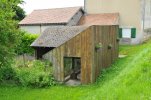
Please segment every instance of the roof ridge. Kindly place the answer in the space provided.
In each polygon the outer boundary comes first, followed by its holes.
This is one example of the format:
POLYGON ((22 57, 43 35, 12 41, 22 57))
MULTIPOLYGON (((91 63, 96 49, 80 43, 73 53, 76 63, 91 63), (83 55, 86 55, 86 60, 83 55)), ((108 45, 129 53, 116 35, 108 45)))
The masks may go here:
POLYGON ((53 10, 58 9, 62 9, 75 8, 79 8, 79 9, 83 7, 81 6, 75 6, 73 7, 67 7, 57 8, 53 8, 41 9, 36 9, 32 11, 34 11, 47 10, 53 10))

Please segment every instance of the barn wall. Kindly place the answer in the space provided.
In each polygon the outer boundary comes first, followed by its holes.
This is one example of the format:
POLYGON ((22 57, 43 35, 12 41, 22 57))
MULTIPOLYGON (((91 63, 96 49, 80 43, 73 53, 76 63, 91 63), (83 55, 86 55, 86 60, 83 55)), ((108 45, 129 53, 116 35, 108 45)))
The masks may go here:
POLYGON ((92 27, 93 33, 93 41, 94 41, 92 46, 94 46, 91 48, 94 48, 92 52, 93 52, 93 57, 92 74, 92 81, 94 82, 100 73, 101 70, 110 66, 115 60, 116 59, 118 58, 118 43, 117 38, 118 30, 118 26, 94 26, 92 27), (100 43, 102 44, 102 47, 101 48, 96 50, 95 48, 96 44, 97 44, 100 43), (109 49, 109 45, 113 46, 109 49))
POLYGON ((118 45, 117 38, 118 30, 118 26, 92 26, 90 27, 64 44, 54 49, 44 56, 44 57, 48 59, 53 63, 54 69, 54 74, 55 78, 59 81, 64 81, 64 62, 63 58, 66 57, 81 57, 81 82, 84 84, 92 83, 96 81, 97 76, 99 75, 101 70, 104 68, 106 68, 111 65, 118 56, 118 45), (95 45, 98 43, 102 43, 102 48, 101 48, 98 50, 95 49, 95 45), (112 49, 108 49, 109 44, 110 45, 112 45, 112 49))
POLYGON ((59 81, 64 81, 64 62, 63 58, 66 57, 80 57, 81 59, 81 82, 84 83, 90 83, 91 81, 91 74, 92 58, 92 48, 91 46, 92 42, 92 38, 91 34, 92 36, 91 28, 89 28, 87 29, 79 34, 80 35, 75 36, 75 37, 68 41, 64 44, 54 49, 48 53, 49 54, 44 55, 44 58, 48 59, 53 63, 54 69, 54 74, 55 78, 59 81))

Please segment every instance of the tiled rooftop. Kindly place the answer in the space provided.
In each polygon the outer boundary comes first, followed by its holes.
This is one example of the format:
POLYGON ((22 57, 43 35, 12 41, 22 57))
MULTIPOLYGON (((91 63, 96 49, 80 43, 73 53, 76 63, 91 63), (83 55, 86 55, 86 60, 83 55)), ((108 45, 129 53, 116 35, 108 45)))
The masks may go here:
POLYGON ((79 25, 118 25, 119 23, 119 14, 117 13, 105 13, 103 14, 90 14, 83 16, 79 22, 79 25))
POLYGON ((81 9, 83 8, 80 7, 70 7, 66 8, 62 8, 48 9, 35 10, 21 21, 19 24, 22 25, 26 25, 35 24, 33 25, 38 24, 57 24, 64 23, 62 24, 67 23, 68 23, 69 20, 81 9))
POLYGON ((57 47, 69 40, 80 33, 80 32, 84 31, 87 27, 88 26, 58 26, 60 27, 56 26, 57 27, 53 26, 55 27, 51 27, 45 30, 38 39, 37 39, 30 45, 33 47, 57 47))

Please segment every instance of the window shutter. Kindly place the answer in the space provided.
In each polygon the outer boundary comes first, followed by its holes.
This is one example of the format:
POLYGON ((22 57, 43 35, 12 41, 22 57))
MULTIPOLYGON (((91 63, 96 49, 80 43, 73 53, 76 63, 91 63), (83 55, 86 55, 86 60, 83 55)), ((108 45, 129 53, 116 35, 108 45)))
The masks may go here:
POLYGON ((122 38, 122 28, 119 28, 119 38, 122 38))
POLYGON ((136 28, 131 28, 131 38, 136 38, 136 28))

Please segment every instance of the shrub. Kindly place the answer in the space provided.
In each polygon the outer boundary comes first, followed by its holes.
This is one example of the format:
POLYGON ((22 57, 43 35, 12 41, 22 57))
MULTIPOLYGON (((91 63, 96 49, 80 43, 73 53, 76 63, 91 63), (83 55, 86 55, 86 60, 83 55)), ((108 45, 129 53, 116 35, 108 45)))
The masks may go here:
POLYGON ((18 55, 25 54, 23 53, 32 54, 34 53, 34 49, 31 47, 30 46, 38 36, 38 34, 33 34, 22 32, 21 35, 20 41, 18 45, 16 46, 15 51, 18 55))
POLYGON ((26 66, 22 66, 15 68, 16 72, 16 79, 18 82, 19 83, 24 86, 40 87, 51 86, 55 85, 56 83, 52 74, 52 67, 48 66, 50 67, 46 69, 46 66, 48 63, 43 62, 35 60, 36 61, 31 61, 26 64, 26 66))
POLYGON ((2 67, 4 68, 0 68, 0 81, 13 80, 15 77, 15 73, 13 69, 11 68, 13 67, 2 67))

